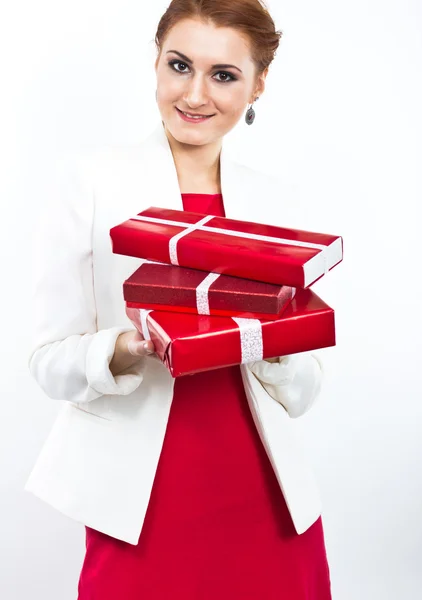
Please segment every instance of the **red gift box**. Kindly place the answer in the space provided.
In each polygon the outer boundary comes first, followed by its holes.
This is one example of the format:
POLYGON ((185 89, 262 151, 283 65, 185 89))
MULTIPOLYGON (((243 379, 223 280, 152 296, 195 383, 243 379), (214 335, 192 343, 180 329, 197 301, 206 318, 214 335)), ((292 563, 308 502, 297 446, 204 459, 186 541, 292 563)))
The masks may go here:
POLYGON ((145 262, 123 283, 123 293, 127 306, 131 308, 140 308, 218 316, 236 316, 246 318, 259 318, 271 320, 277 319, 291 301, 296 290, 289 286, 281 286, 212 273, 207 274, 202 271, 170 265, 145 262))
POLYGON ((343 259, 342 237, 285 228, 189 212, 151 207, 110 230, 113 253, 120 254, 212 272, 281 285, 306 288, 313 283, 343 259))
POLYGON ((146 310, 126 307, 126 313, 135 326, 146 338, 152 340, 157 355, 166 365, 173 377, 274 357, 297 353, 335 345, 335 331, 334 310, 325 303, 311 290, 300 289, 284 312, 281 318, 274 321, 207 316, 146 310))

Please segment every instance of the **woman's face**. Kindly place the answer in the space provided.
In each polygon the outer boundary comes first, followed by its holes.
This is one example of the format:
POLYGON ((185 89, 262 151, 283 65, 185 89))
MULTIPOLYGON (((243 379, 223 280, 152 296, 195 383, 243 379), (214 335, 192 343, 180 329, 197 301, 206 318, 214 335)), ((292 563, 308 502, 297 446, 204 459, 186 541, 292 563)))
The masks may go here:
POLYGON ((243 115, 248 104, 263 93, 266 72, 259 78, 256 73, 256 67, 251 57, 247 39, 234 28, 219 28, 199 20, 186 19, 179 22, 169 31, 155 65, 157 80, 157 101, 163 122, 172 136, 181 143, 196 145, 202 145, 216 142, 232 129, 243 115), (204 117, 194 120, 193 115, 204 117), (188 113, 187 118, 183 113, 188 113))

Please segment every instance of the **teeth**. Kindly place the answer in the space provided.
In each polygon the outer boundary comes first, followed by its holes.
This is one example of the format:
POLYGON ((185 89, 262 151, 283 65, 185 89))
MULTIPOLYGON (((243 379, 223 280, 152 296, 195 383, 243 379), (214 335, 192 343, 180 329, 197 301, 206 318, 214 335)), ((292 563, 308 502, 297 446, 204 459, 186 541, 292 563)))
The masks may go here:
POLYGON ((208 116, 204 115, 192 115, 183 111, 181 111, 183 114, 189 118, 198 119, 206 118, 208 116))

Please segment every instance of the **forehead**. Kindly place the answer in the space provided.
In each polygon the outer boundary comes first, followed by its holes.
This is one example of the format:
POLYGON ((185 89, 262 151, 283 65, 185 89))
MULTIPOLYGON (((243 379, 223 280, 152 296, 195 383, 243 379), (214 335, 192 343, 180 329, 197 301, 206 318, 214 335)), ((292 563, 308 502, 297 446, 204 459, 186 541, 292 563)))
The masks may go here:
POLYGON ((252 58, 247 37, 237 30, 230 27, 217 27, 211 23, 193 19, 184 19, 172 27, 163 43, 163 54, 169 50, 176 50, 184 54, 196 63, 233 63, 242 68, 252 64, 252 58))

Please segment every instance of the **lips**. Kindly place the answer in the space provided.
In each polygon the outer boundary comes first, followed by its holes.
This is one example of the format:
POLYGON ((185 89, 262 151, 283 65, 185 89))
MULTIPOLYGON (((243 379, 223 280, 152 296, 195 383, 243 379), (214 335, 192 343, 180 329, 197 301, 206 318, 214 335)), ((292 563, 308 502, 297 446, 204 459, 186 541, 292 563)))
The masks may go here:
POLYGON ((176 107, 177 111, 187 119, 196 120, 200 121, 201 120, 205 120, 210 118, 215 115, 208 115, 198 114, 186 112, 181 110, 176 107))

